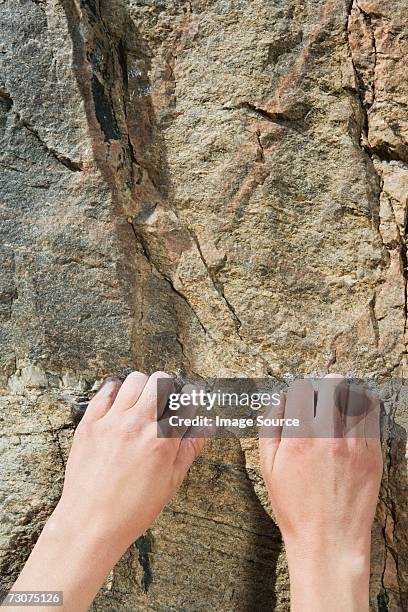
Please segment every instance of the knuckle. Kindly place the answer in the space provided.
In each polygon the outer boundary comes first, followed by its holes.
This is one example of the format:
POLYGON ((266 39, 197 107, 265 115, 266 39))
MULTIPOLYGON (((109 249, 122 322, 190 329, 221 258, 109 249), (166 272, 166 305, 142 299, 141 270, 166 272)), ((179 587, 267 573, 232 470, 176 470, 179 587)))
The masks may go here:
POLYGON ((151 422, 146 424, 143 433, 145 446, 148 454, 154 458, 168 457, 174 453, 175 449, 177 449, 180 441, 176 439, 158 437, 157 424, 151 422))
POLYGON ((162 378, 166 379, 170 379, 173 377, 167 373, 163 371, 155 371, 151 376, 151 378, 159 379, 162 378))
POLYGON ((349 454, 349 448, 347 442, 344 438, 340 437, 330 437, 323 439, 323 445, 325 454, 336 459, 339 459, 345 457, 349 454))
POLYGON ((77 426, 74 434, 74 438, 77 439, 84 438, 88 438, 93 435, 94 429, 94 423, 90 422, 87 421, 83 419, 77 426))
POLYGON ((134 413, 128 414, 123 416, 119 421, 119 428, 121 432, 125 434, 130 433, 134 434, 143 430, 146 422, 143 418, 142 414, 134 413))
POLYGON ((285 438, 285 445, 287 450, 295 455, 303 455, 311 450, 314 446, 314 438, 304 438, 296 437, 294 438, 285 438))
POLYGON ((330 450, 332 455, 337 458, 343 458, 349 455, 350 451, 346 444, 344 443, 344 439, 340 438, 336 438, 332 444, 330 446, 330 450))
POLYGON ((201 440, 197 438, 186 438, 187 442, 191 449, 193 457, 197 457, 200 453, 202 449, 202 440, 201 440))
POLYGON ((151 456, 157 460, 167 459, 173 454, 173 450, 174 446, 171 440, 154 437, 150 437, 148 441, 148 451, 151 456))
POLYGON ((126 378, 126 380, 130 381, 144 379, 147 381, 148 380, 148 376, 145 373, 137 371, 132 371, 126 378))
POLYGON ((345 378, 344 376, 338 373, 330 373, 324 376, 325 379, 335 379, 344 380, 345 378))

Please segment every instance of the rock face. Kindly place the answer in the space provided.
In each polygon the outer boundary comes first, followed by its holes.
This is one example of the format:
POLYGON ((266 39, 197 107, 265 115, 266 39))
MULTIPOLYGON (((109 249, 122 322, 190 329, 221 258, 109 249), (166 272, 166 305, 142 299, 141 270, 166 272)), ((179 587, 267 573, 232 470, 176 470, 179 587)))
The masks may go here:
MULTIPOLYGON (((407 308, 406 271, 406 224, 408 197, 407 22, 404 1, 262 0, 3 0, 0 4, 0 179, 1 183, 0 352, 2 402, 0 565, 2 588, 10 587, 59 494, 73 427, 69 406, 87 395, 95 381, 109 373, 124 374, 128 368, 181 372, 190 376, 278 376, 341 372, 383 380, 388 437, 384 442, 385 473, 374 531, 371 595, 372 610, 383 612, 408 609, 407 477, 405 460, 408 390, 400 380, 404 376, 407 308)), ((254 440, 212 442, 193 467, 181 491, 148 533, 134 544, 110 576, 94 603, 94 610, 289 610, 288 580, 281 540, 268 508, 254 440)))

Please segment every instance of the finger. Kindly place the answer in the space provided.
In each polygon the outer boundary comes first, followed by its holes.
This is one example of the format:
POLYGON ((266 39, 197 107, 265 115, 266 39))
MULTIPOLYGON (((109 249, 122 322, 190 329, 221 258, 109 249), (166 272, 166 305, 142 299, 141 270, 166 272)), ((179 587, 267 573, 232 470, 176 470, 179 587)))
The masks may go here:
POLYGON ((166 373, 158 371, 150 376, 139 398, 131 410, 134 411, 148 419, 157 420, 161 418, 165 409, 169 397, 174 391, 174 385, 172 377, 166 373))
POLYGON ((281 391, 278 406, 269 406, 264 415, 264 422, 267 423, 269 418, 273 424, 264 424, 259 427, 259 444, 261 459, 262 462, 272 466, 281 440, 283 425, 281 424, 285 414, 285 407, 286 399, 285 394, 281 391))
POLYGON ((82 422, 90 422, 102 418, 110 409, 118 393, 122 383, 120 379, 112 377, 104 380, 98 391, 89 403, 84 415, 82 422))
POLYGON ((148 376, 143 373, 135 371, 128 375, 122 385, 117 395, 112 408, 112 412, 118 412, 127 410, 135 405, 141 394, 148 380, 148 376))
POLYGON ((259 434, 259 438, 271 439, 279 442, 281 438, 283 423, 282 423, 285 413, 285 408, 286 398, 284 393, 280 391, 279 398, 279 403, 274 406, 271 402, 262 415, 264 424, 258 427, 259 434))
POLYGON ((347 407, 346 424, 346 436, 354 438, 379 438, 379 423, 380 405, 379 398, 366 389, 361 385, 351 385, 347 407))
POLYGON ((328 437, 335 438, 344 436, 345 416, 347 411, 348 389, 348 383, 342 375, 333 373, 326 376, 318 381, 318 393, 316 409, 316 416, 313 429, 315 437, 324 438, 328 437))
POLYGON ((175 463, 176 469, 180 471, 184 475, 187 471, 193 462, 198 456, 201 452, 204 446, 205 442, 205 438, 203 437, 196 438, 187 436, 182 438, 179 448, 175 463))
POLYGON ((196 400, 198 396, 193 393, 199 391, 199 386, 191 384, 185 384, 178 395, 178 400, 181 404, 177 410, 165 410, 159 422, 167 421, 169 429, 173 429, 175 431, 169 432, 169 437, 176 437, 181 438, 184 436, 188 429, 192 427, 192 433, 191 437, 194 437, 194 428, 189 424, 185 424, 186 419, 191 420, 197 415, 201 407, 196 400), (173 416, 178 424, 171 426, 168 419, 173 416))
POLYGON ((157 437, 160 438, 173 439, 178 440, 178 445, 180 445, 182 439, 187 437, 192 438, 206 439, 214 437, 216 434, 217 430, 215 425, 202 422, 199 425, 189 426, 185 428, 185 432, 183 436, 180 435, 180 431, 181 427, 174 424, 174 414, 170 415, 166 412, 157 422, 157 437))
POLYGON ((380 430, 381 408, 381 404, 380 400, 378 396, 375 392, 367 391, 368 401, 368 408, 365 419, 365 423, 364 434, 366 439, 370 438, 374 438, 380 439, 380 430))
POLYGON ((281 438, 305 438, 313 436, 314 404, 315 393, 312 383, 309 379, 302 379, 294 382, 290 385, 289 390, 287 394, 285 408, 285 423, 289 420, 292 422, 295 420, 299 421, 299 427, 289 426, 284 424, 282 431, 281 438))

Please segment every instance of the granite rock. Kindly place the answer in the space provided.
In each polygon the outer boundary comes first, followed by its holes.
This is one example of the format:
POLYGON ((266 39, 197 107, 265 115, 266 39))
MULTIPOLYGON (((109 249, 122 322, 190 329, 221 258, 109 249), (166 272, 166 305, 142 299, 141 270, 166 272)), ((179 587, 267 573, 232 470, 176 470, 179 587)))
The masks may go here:
MULTIPOLYGON (((191 377, 321 375, 334 371, 382 381, 386 410, 385 471, 373 536, 371 610, 398 611, 408 607, 406 428, 406 232, 408 193, 408 87, 405 76, 408 48, 406 10, 403 1, 259 0, 5 0, 0 3, 0 254, 0 373, 2 410, 0 560, 2 588, 9 588, 59 495, 72 432, 71 404, 85 401, 96 381, 105 375, 161 369, 191 377)), ((288 580, 282 543, 269 509, 254 440, 213 440, 191 470, 183 488, 149 532, 135 543, 116 567, 94 603, 94 610, 289 610, 288 580)))

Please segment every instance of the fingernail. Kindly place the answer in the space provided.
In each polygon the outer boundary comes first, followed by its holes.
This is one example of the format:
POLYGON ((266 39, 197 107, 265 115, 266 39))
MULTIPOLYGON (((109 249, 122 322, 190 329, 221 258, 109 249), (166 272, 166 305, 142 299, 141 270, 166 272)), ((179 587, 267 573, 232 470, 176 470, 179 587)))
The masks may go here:
POLYGON ((121 382, 118 378, 113 377, 109 377, 104 380, 99 388, 97 393, 102 396, 107 396, 111 394, 121 382))

